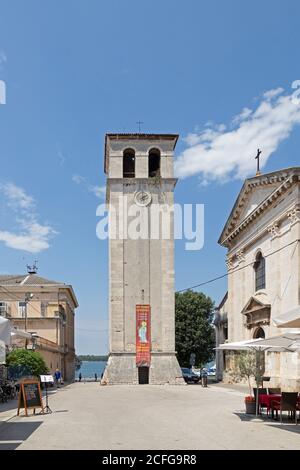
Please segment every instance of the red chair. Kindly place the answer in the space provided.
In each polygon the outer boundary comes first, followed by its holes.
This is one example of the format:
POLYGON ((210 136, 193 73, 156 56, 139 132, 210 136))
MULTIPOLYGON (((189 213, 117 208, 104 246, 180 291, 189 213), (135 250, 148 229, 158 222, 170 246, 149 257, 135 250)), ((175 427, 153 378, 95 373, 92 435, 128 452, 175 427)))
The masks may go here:
POLYGON ((276 400, 272 401, 271 405, 272 411, 272 418, 273 416, 273 411, 276 411, 276 417, 278 420, 278 412, 280 412, 280 421, 282 425, 282 412, 284 411, 288 411, 288 413, 295 416, 295 424, 297 424, 297 403, 298 393, 296 392, 282 392, 281 400, 279 401, 276 400))

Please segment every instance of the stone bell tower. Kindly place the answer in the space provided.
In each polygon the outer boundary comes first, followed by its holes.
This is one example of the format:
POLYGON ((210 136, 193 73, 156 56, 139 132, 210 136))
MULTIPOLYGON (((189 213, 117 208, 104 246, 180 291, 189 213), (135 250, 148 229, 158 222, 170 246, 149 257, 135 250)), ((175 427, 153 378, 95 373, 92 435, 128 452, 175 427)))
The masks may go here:
POLYGON ((179 135, 159 134, 107 134, 105 140, 105 172, 107 176, 107 193, 106 200, 109 211, 109 338, 109 357, 107 366, 103 376, 103 383, 112 384, 140 384, 144 383, 157 384, 179 384, 184 383, 175 353, 174 284, 174 243, 173 212, 169 210, 173 205, 176 180, 173 174, 173 153, 179 135), (158 219, 154 217, 159 212, 168 216, 163 223, 164 237, 161 228, 157 231, 158 219), (141 225, 146 229, 142 234, 141 225), (140 218, 137 224, 136 213, 140 218))

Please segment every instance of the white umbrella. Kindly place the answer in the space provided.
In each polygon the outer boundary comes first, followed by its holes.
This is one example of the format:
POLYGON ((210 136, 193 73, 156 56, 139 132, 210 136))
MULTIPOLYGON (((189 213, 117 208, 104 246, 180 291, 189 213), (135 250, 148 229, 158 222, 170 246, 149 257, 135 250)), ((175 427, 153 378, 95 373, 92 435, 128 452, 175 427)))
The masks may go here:
POLYGON ((11 333, 11 324, 9 320, 8 319, 1 316, 0 317, 0 340, 6 344, 6 345, 10 345, 11 333))
POLYGON ((11 332, 11 336, 14 337, 14 336, 19 337, 30 339, 32 338, 32 334, 27 332, 23 330, 21 330, 17 328, 12 328, 11 332))
MULTIPOLYGON (((300 335, 294 334, 285 334, 272 337, 265 339, 256 339, 252 340, 228 343, 221 344, 217 349, 224 350, 246 350, 251 351, 251 350, 256 352, 256 358, 257 366, 260 362, 260 357, 261 353, 266 351, 271 352, 293 352, 297 348, 298 344, 300 349, 300 335)), ((257 392, 256 393, 256 417, 258 414, 258 394, 259 385, 261 377, 256 377, 257 392)))
POLYGON ((273 320, 274 325, 278 327, 279 328, 300 328, 300 308, 298 305, 298 307, 291 310, 285 313, 274 319, 273 320))

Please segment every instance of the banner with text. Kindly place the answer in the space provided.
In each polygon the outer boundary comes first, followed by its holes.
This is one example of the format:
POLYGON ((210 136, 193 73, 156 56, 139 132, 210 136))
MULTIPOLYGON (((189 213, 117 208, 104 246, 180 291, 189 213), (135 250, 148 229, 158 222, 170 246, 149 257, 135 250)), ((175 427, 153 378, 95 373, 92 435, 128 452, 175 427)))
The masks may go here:
POLYGON ((150 305, 146 304, 147 305, 136 305, 136 365, 139 367, 150 367, 151 357, 151 310, 150 305))

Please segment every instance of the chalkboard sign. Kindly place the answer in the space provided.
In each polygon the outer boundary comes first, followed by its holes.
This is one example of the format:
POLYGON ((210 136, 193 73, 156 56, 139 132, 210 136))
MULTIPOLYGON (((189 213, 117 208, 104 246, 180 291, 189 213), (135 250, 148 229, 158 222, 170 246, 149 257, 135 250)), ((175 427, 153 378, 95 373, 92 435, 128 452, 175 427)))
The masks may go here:
POLYGON ((42 398, 40 386, 39 382, 35 380, 24 380, 20 385, 19 399, 18 408, 18 415, 21 408, 25 408, 25 415, 28 416, 27 409, 29 408, 33 408, 35 413, 35 408, 41 408, 43 413, 44 413, 43 403, 42 398))

